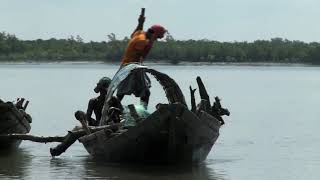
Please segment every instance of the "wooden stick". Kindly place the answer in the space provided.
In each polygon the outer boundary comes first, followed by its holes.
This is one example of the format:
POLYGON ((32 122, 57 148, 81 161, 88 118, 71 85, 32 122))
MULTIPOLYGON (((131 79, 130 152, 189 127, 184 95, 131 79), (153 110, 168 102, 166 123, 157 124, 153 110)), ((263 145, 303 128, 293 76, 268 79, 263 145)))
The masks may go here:
POLYGON ((208 101, 209 103, 210 101, 210 99, 205 87, 200 77, 199 76, 196 78, 199 89, 199 91, 201 99, 204 99, 208 101))
POLYGON ((192 89, 191 85, 189 86, 191 97, 191 111, 195 113, 196 111, 196 107, 195 94, 194 96, 196 89, 192 89))
MULTIPOLYGON (((86 131, 83 129, 79 129, 81 130, 68 131, 68 134, 64 136, 38 136, 26 134, 0 134, 0 140, 26 140, 39 143, 47 143, 58 142, 62 142, 68 137, 69 133, 71 133, 77 136, 81 136, 86 135, 86 131)), ((95 132, 99 131, 103 129, 110 129, 114 130, 118 128, 117 127, 107 126, 101 126, 97 127, 89 127, 89 128, 91 132, 95 132)))
POLYGON ((202 110, 203 110, 209 113, 210 115, 211 113, 211 105, 209 96, 205 87, 200 77, 199 76, 196 78, 199 89, 200 96, 201 100, 201 106, 202 110))
POLYGON ((58 142, 62 142, 64 140, 65 136, 55 136, 49 137, 51 136, 46 137, 42 136, 37 136, 25 134, 1 134, 0 136, 0 140, 27 140, 40 143, 45 143, 58 142))
POLYGON ((26 101, 25 105, 23 106, 23 110, 27 110, 26 109, 29 103, 29 101, 26 101))

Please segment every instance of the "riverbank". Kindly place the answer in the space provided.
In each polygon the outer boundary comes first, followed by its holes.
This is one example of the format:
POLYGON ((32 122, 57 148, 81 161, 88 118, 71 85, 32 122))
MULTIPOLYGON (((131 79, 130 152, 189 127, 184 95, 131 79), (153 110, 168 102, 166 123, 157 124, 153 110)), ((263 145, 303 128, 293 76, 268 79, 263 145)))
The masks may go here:
MULTIPOLYGON (((296 67, 315 67, 319 65, 315 65, 300 63, 282 63, 260 62, 197 62, 181 61, 181 62, 177 64, 173 64, 167 61, 153 61, 149 62, 147 60, 144 64, 149 66, 154 65, 186 66, 286 66, 291 67, 289 66, 296 67)), ((1 62, 0 60, 0 65, 34 65, 49 64, 47 65, 54 64, 77 65, 98 64, 120 65, 120 62, 115 62, 95 61, 44 61, 46 62, 40 61, 21 61, 15 62, 9 61, 5 61, 1 62)))

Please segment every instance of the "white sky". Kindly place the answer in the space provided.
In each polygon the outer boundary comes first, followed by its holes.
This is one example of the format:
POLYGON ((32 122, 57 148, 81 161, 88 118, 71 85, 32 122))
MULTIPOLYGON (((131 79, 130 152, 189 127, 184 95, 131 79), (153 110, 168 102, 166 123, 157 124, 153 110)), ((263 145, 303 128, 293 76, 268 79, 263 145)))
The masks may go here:
POLYGON ((33 39, 66 38, 72 35, 79 35, 86 41, 102 41, 107 40, 107 34, 115 33, 117 37, 121 39, 125 36, 129 35, 137 25, 137 20, 141 7, 146 7, 146 20, 145 27, 155 24, 163 24, 175 38, 180 40, 191 39, 206 39, 222 41, 251 41, 259 39, 269 39, 275 37, 279 37, 286 38, 290 40, 300 40, 308 42, 315 41, 320 41, 320 0, 0 0, 0 31, 4 31, 16 35, 19 39, 31 40, 33 39))

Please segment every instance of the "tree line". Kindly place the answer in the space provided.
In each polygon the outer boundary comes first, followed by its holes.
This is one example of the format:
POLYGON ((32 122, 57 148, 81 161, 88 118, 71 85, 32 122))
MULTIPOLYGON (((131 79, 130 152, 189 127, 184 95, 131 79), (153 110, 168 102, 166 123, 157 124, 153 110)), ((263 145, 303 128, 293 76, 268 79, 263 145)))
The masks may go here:
MULTIPOLYGON (((148 61, 165 61, 176 65, 182 61, 187 62, 230 62, 239 63, 243 62, 250 63, 258 62, 285 63, 295 63, 320 64, 320 43, 316 42, 307 43, 300 41, 292 41, 280 38, 273 38, 269 40, 257 40, 253 42, 222 42, 204 39, 200 40, 176 40, 169 33, 163 41, 158 41, 148 56, 148 61)), ((107 35, 107 41, 97 42, 84 42, 80 36, 72 36, 66 39, 57 39, 53 38, 46 40, 39 39, 35 40, 23 40, 19 39, 14 35, 3 32, 0 33, 0 61, 79 61, 83 60, 90 61, 120 62, 122 56, 130 38, 118 39, 114 33, 107 35)))

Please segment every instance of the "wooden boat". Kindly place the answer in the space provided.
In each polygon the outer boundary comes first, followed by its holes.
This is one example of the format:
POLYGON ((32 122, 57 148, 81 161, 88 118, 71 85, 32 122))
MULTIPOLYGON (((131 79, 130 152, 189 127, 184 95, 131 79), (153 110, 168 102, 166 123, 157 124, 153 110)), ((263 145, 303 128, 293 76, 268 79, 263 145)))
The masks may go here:
MULTIPOLYGON (((198 163, 204 161, 219 136, 219 129, 221 125, 221 121, 212 115, 212 109, 208 96, 200 78, 200 84, 198 83, 202 100, 196 111, 194 106, 192 111, 188 109, 183 95, 179 87, 174 80, 165 74, 146 67, 132 64, 120 70, 113 79, 108 92, 103 112, 102 122, 108 122, 108 118, 107 112, 109 108, 107 104, 120 83, 123 80, 136 70, 142 70, 154 76, 162 86, 166 94, 168 100, 168 104, 162 104, 158 106, 156 111, 143 120, 137 118, 137 123, 135 126, 123 127, 114 132, 107 128, 103 130, 81 137, 79 140, 84 146, 90 155, 98 159, 110 162, 162 163, 198 163)), ((132 112, 133 117, 136 112, 132 112)))
MULTIPOLYGON (((24 134, 29 133, 31 128, 30 124, 32 120, 31 116, 24 111, 25 108, 17 108, 17 106, 11 102, 4 102, 0 100, 0 133, 1 135, 12 134, 24 134)), ((11 139, 1 139, 0 137, 0 149, 6 149, 15 148, 19 146, 21 142, 21 140, 11 139)))

